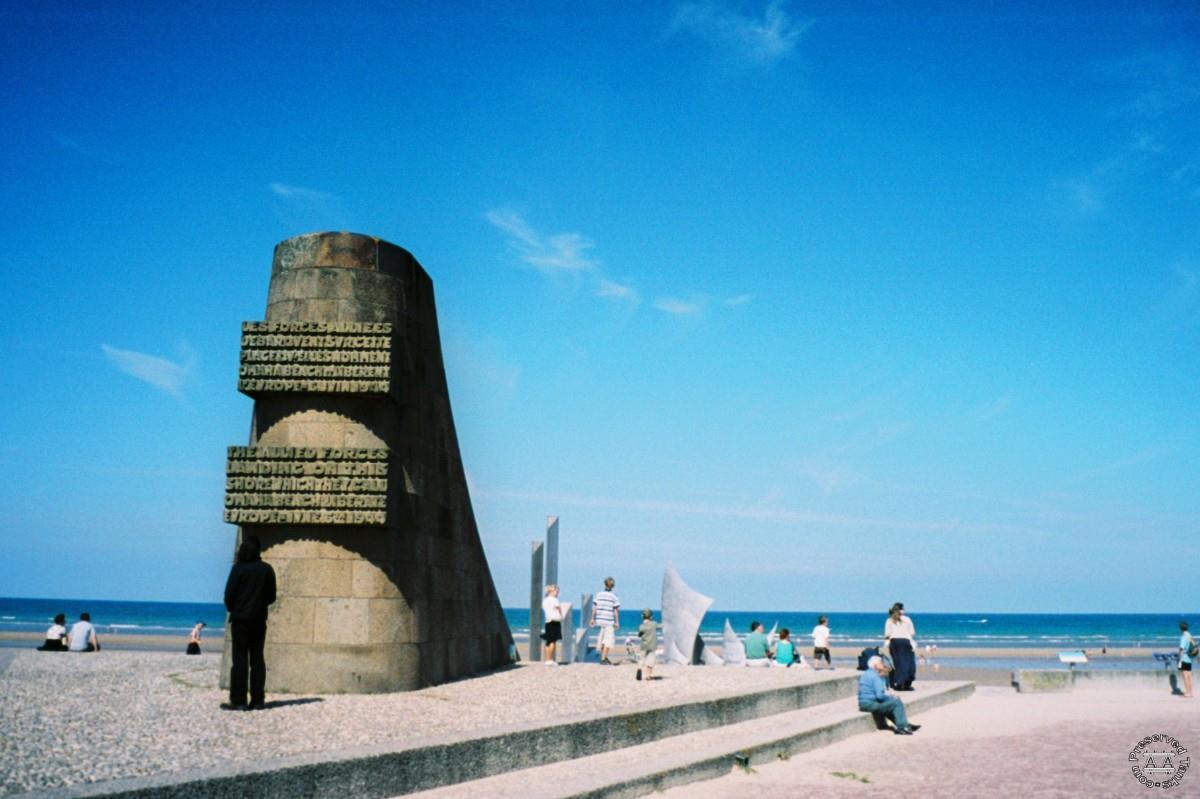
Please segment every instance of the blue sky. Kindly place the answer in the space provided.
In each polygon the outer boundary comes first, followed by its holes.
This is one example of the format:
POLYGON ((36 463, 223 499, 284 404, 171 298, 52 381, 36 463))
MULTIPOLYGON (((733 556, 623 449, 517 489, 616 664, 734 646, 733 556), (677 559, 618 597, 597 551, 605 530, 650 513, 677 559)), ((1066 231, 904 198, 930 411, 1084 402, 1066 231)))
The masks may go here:
POLYGON ((1200 18, 1194 3, 1029 5, 752 2, 465 4, 163 4, 51 2, 0 6, 1 287, 0 595, 217 601, 235 534, 221 519, 224 447, 246 442, 252 402, 235 391, 240 322, 263 318, 272 246, 297 233, 338 228, 376 235, 411 250, 434 279, 456 423, 482 537, 505 605, 526 602, 529 546, 550 514, 562 516, 563 593, 575 597, 612 573, 627 606, 655 605, 666 562, 725 609, 875 610, 901 597, 913 611, 1187 611, 1200 552, 1200 18))

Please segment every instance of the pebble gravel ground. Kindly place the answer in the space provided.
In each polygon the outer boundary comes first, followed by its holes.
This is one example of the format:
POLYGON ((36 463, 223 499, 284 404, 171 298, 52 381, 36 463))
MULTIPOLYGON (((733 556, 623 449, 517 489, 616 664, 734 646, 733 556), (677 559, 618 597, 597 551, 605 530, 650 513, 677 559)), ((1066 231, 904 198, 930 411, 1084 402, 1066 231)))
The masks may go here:
POLYGON ((634 681, 634 666, 572 665, 558 668, 527 664, 415 692, 367 695, 294 696, 268 694, 268 709, 251 713, 221 711, 218 706, 227 697, 219 687, 220 654, 193 656, 161 652, 110 651, 94 654, 16 652, 0 670, 0 795, 124 777, 139 776, 376 744, 414 744, 433 735, 471 737, 511 725, 541 721, 551 723, 575 716, 681 702, 843 676, 854 672, 814 672, 805 670, 660 667, 652 683, 634 681))

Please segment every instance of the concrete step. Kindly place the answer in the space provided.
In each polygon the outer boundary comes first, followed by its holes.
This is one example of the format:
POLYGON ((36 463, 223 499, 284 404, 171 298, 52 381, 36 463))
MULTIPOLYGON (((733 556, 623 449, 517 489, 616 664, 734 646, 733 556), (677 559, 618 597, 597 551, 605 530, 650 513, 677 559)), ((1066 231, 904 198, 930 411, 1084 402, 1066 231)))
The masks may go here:
MULTIPOLYGON (((507 799, 618 799, 641 796, 673 786, 726 775, 735 764, 735 758, 749 765, 816 749, 857 734, 878 732, 871 715, 858 711, 856 698, 847 699, 685 734, 607 752, 565 761, 547 758, 545 765, 406 795, 405 799, 507 799)), ((916 690, 903 696, 910 718, 918 724, 917 713, 967 698, 975 691, 973 682, 922 682, 916 690)))
POLYGON ((796 683, 749 692, 701 695, 682 703, 662 701, 634 709, 608 709, 589 714, 498 728, 477 737, 447 736, 293 756, 260 763, 240 763, 218 768, 115 780, 63 788, 58 796, 79 799, 98 797, 136 797, 140 799, 218 799, 251 796, 261 799, 307 797, 384 797, 492 776, 545 763, 566 761, 763 718, 849 699, 856 694, 858 673, 853 671, 796 673, 796 683))

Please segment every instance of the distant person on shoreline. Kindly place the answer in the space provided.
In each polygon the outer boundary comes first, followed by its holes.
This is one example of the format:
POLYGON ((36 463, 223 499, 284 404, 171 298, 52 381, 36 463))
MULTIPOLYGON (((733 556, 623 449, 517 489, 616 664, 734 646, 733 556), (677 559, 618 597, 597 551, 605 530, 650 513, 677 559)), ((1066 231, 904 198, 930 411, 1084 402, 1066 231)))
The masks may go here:
POLYGON ((638 669, 635 676, 635 680, 653 680, 652 671, 656 664, 657 652, 657 629, 659 625, 653 620, 653 611, 648 608, 642 611, 642 621, 637 630, 640 641, 640 655, 638 669))
POLYGON ((59 613, 54 617, 53 624, 48 629, 45 636, 45 640, 42 646, 38 647, 38 651, 68 651, 67 640, 68 635, 65 626, 65 614, 59 613))
POLYGON ((832 668, 829 643, 831 633, 826 616, 821 615, 812 631, 813 645, 813 664, 814 669, 823 658, 831 670, 832 668))
POLYGON ((910 618, 905 615, 903 602, 896 602, 890 609, 884 632, 885 646, 892 664, 891 685, 896 691, 911 691, 916 674, 915 647, 915 628, 910 618))
POLYGON ((769 651, 769 643, 762 623, 755 619, 751 624, 751 631, 746 637, 744 642, 746 662, 747 667, 765 667, 770 666, 769 651))
POLYGON ((1180 621, 1179 626, 1181 633, 1179 645, 1180 654, 1178 667, 1183 679, 1184 687, 1184 698, 1194 698, 1193 686, 1192 665, 1194 661, 1200 654, 1200 647, 1189 631, 1188 621, 1180 621))
POLYGON ((261 560, 261 545, 258 538, 252 536, 245 539, 238 549, 237 558, 228 578, 224 594, 224 604, 230 616, 232 659, 229 702, 221 705, 222 710, 255 710, 265 708, 265 681, 266 671, 264 653, 268 608, 276 600, 276 576, 272 567, 261 560), (249 672, 249 704, 247 704, 247 678, 249 672))
POLYGON ((557 642, 562 640, 562 628, 563 612, 558 599, 559 591, 557 585, 546 585, 543 603, 543 613, 545 620, 544 629, 541 637, 544 643, 543 647, 544 665, 549 666, 557 666, 556 655, 557 642))
POLYGON ((888 692, 884 677, 889 670, 883 658, 878 655, 873 655, 868 659, 867 668, 859 678, 858 693, 858 703, 860 711, 873 713, 877 719, 881 716, 893 720, 895 735, 911 735, 921 726, 912 724, 908 721, 903 701, 888 692))
POLYGON ((612 665, 609 655, 610 651, 615 644, 616 631, 619 627, 619 614, 620 602, 613 590, 616 581, 611 577, 606 577, 604 581, 604 590, 596 594, 593 600, 592 614, 588 626, 599 626, 599 635, 600 663, 612 665))
POLYGON ((73 625, 68 635, 68 650, 75 652, 95 652, 100 650, 100 643, 96 634, 95 627, 91 624, 89 612, 82 612, 79 620, 73 625))
POLYGON ((201 620, 193 627, 190 633, 186 649, 186 654, 191 655, 201 655, 201 650, 200 646, 201 640, 201 632, 207 623, 201 620))

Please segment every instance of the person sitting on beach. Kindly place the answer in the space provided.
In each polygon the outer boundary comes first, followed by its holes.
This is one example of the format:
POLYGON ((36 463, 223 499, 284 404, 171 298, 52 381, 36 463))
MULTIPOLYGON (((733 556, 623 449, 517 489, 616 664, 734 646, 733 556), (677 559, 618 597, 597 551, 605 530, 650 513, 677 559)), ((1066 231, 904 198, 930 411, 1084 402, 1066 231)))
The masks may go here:
POLYGON ((556 655, 556 645, 562 638, 562 631, 561 626, 563 618, 562 608, 558 600, 559 590, 556 585, 551 584, 546 586, 542 605, 545 622, 541 637, 544 642, 544 666, 557 666, 556 655))
POLYGON ((591 617, 588 626, 600 626, 599 635, 600 663, 612 665, 609 655, 610 650, 615 644, 615 632, 619 627, 619 611, 620 605, 618 597, 612 592, 616 582, 611 576, 604 579, 604 590, 596 594, 593 601, 591 617))
POLYGON ((186 649, 186 654, 191 655, 200 655, 201 651, 200 646, 202 629, 206 626, 206 622, 201 620, 193 627, 190 633, 186 649))
POLYGON ((61 613, 55 616, 52 625, 46 632, 44 645, 38 647, 38 651, 67 651, 67 631, 65 627, 65 615, 61 613))
POLYGON ((813 646, 814 669, 821 659, 824 659, 830 669, 832 668, 829 646, 830 632, 828 625, 828 618, 823 615, 818 618, 817 624, 812 630, 813 646))
POLYGON ((1196 639, 1189 633, 1188 621, 1180 621, 1179 626, 1181 633, 1179 645, 1180 654, 1178 667, 1183 679, 1185 698, 1194 698, 1193 688, 1192 665, 1198 654, 1196 639))
POLYGON ((881 717, 890 719, 894 725, 894 733, 900 735, 910 735, 921 727, 908 722, 904 704, 898 697, 888 692, 885 677, 889 670, 884 660, 879 655, 873 655, 868 662, 868 667, 859 678, 858 693, 858 704, 860 711, 872 713, 877 719, 881 717))
POLYGON ((762 623, 755 619, 751 624, 751 631, 746 637, 744 642, 746 662, 746 666, 757 667, 770 667, 769 650, 769 643, 762 623))
POLYGON ((807 664, 802 657, 796 651, 794 643, 790 639, 790 631, 787 627, 779 630, 779 641, 775 644, 773 666, 778 667, 790 667, 798 661, 800 668, 807 668, 807 664))
POLYGON ((640 641, 640 651, 639 666, 635 676, 636 680, 652 680, 652 670, 656 664, 657 650, 657 629, 659 625, 653 621, 653 611, 648 608, 642 611, 642 621, 637 631, 640 641))
POLYGON ((94 652, 100 650, 100 643, 96 635, 95 628, 91 623, 89 613, 83 611, 80 615, 80 620, 73 625, 68 635, 68 649, 73 652, 94 652))

